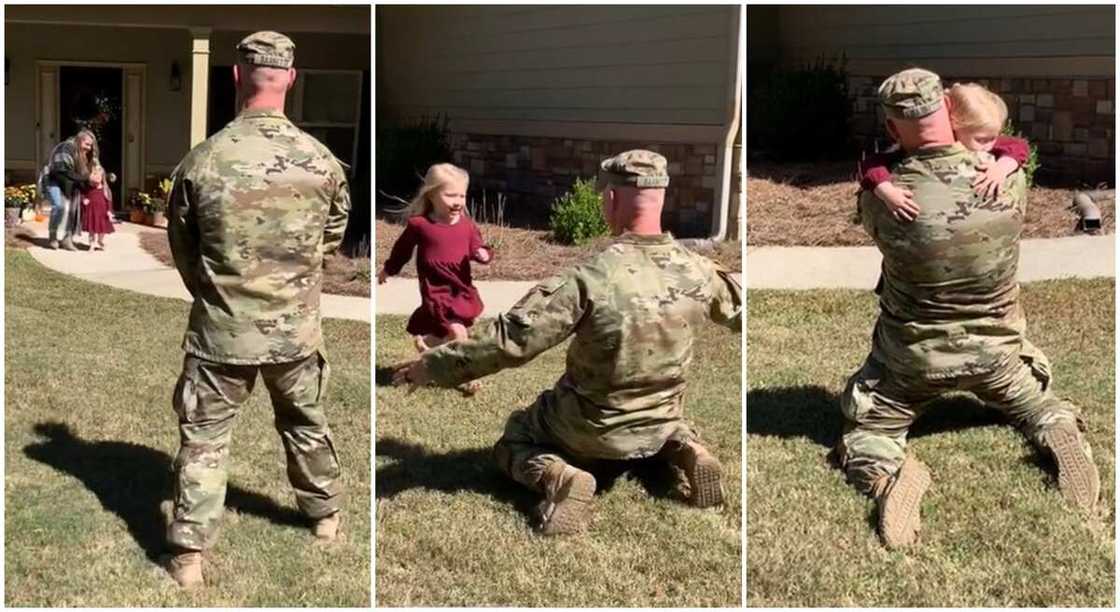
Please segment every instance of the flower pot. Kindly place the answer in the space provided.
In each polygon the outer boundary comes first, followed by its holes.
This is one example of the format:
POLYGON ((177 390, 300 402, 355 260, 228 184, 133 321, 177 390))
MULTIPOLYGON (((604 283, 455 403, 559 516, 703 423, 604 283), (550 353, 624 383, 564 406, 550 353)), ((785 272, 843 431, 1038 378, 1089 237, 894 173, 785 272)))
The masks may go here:
POLYGON ((21 207, 5 207, 5 226, 8 227, 14 226, 19 224, 21 220, 20 217, 21 207))
POLYGON ((144 223, 145 212, 139 209, 131 209, 129 215, 129 221, 133 223, 144 223))
POLYGON ((151 224, 156 227, 167 228, 167 221, 166 216, 162 211, 158 211, 151 214, 151 224))

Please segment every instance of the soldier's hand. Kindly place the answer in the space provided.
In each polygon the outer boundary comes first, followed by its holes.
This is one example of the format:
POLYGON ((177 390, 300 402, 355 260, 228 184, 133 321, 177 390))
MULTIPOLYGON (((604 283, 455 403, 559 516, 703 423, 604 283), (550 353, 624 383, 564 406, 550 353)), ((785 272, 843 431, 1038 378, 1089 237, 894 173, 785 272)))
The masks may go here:
POLYGON ((393 378, 393 384, 397 386, 407 384, 411 385, 410 391, 414 391, 417 387, 425 385, 430 381, 430 375, 423 361, 417 360, 398 368, 394 373, 393 378))

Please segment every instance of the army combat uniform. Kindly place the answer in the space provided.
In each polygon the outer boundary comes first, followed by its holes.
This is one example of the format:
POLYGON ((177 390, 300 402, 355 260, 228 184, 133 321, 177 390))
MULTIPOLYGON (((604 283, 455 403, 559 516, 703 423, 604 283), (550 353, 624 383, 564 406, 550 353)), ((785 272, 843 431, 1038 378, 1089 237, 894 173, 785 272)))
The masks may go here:
MULTIPOLYGON (((871 191, 860 194, 861 221, 883 255, 883 279, 879 318, 874 329, 871 354, 847 384, 840 403, 846 424, 837 452, 850 482, 860 490, 878 497, 906 461, 906 435, 924 403, 950 391, 968 391, 1009 417, 1033 443, 1043 449, 1089 460, 1088 448, 1079 432, 1077 408, 1053 395, 1050 368, 1046 357, 1026 340, 1017 277, 1019 244, 1026 204, 1026 182, 1022 171, 1008 176, 997 200, 985 200, 972 190, 978 161, 994 161, 987 153, 972 153, 959 144, 923 149, 909 155, 893 171, 895 185, 912 192, 922 211, 912 223, 899 223, 871 191)), ((940 81, 932 92, 927 79, 908 90, 893 76, 895 91, 884 94, 887 101, 904 99, 904 109, 917 107, 921 116, 930 112, 929 99, 941 100, 940 81), (897 95, 900 89, 913 96, 897 95)), ((1086 481, 1074 486, 1083 490, 1072 500, 1083 507, 1094 503, 1099 485, 1086 481)), ((1086 467, 1070 477, 1068 464, 1060 477, 1095 479, 1095 468, 1086 467)))
MULTIPOLYGON (((259 373, 271 397, 275 413, 275 425, 285 449, 289 476, 300 510, 312 520, 333 515, 340 510, 340 468, 322 404, 330 372, 322 348, 320 302, 323 257, 340 246, 351 202, 345 172, 331 152, 276 110, 245 110, 222 130, 190 151, 175 170, 168 211, 170 244, 179 273, 194 299, 183 344, 186 355, 172 403, 180 421, 181 447, 175 461, 174 516, 167 537, 172 548, 183 551, 200 551, 213 544, 224 503, 231 432, 240 407, 250 397, 259 373)), ((238 48, 244 63, 290 68, 295 45, 280 33, 260 32, 245 39, 238 48)))
MULTIPOLYGON (((477 339, 447 344, 424 355, 425 367, 436 384, 452 386, 526 363, 540 353, 574 336, 567 353, 566 370, 552 389, 543 392, 530 408, 513 412, 493 452, 500 469, 521 484, 544 493, 542 477, 552 465, 585 464, 598 460, 627 460, 654 456, 671 441, 681 445, 696 440, 696 434, 683 418, 682 402, 696 329, 708 319, 739 331, 742 325, 741 290, 728 271, 681 246, 669 235, 624 234, 603 252, 576 267, 538 284, 508 312, 497 317, 477 339)), ((660 159, 663 183, 640 182, 651 177, 632 177, 630 184, 665 186, 664 158, 645 151, 617 156, 631 161, 641 153, 660 159)))

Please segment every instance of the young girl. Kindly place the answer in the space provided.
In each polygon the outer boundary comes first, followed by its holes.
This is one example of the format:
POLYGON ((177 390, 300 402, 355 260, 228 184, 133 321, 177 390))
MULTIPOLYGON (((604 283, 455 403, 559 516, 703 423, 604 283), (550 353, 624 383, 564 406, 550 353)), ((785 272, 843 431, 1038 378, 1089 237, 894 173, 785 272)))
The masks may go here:
MULTIPOLYGON (((417 249, 417 272, 422 303, 409 319, 406 330, 413 335, 415 348, 421 352, 448 341, 468 339, 468 329, 482 312, 484 304, 472 282, 470 261, 488 264, 493 254, 483 243, 478 228, 465 213, 466 192, 470 180, 467 172, 451 164, 436 164, 429 168, 420 189, 409 205, 410 216, 406 228, 395 244, 378 277, 378 284, 384 284, 387 277, 397 275, 412 257, 413 250, 417 249)), ((472 394, 480 388, 477 380, 459 387, 467 394, 472 394)))
POLYGON ((104 236, 114 232, 112 221, 112 195, 105 178, 104 168, 97 164, 90 172, 88 184, 81 189, 82 197, 82 229, 88 233, 89 239, 89 251, 104 250, 104 236))
MULTIPOLYGON (((947 92, 951 124, 957 140, 969 150, 990 152, 997 160, 993 163, 982 163, 977 168, 980 172, 973 185, 976 191, 987 198, 996 195, 1005 178, 1026 162, 1029 156, 1029 144, 1023 139, 1000 135, 1008 113, 1006 104, 1000 97, 979 84, 964 84, 956 83, 947 92)), ((860 165, 861 188, 873 191, 899 221, 913 221, 921 211, 910 191, 891 184, 890 166, 903 155, 899 152, 869 155, 860 165)))

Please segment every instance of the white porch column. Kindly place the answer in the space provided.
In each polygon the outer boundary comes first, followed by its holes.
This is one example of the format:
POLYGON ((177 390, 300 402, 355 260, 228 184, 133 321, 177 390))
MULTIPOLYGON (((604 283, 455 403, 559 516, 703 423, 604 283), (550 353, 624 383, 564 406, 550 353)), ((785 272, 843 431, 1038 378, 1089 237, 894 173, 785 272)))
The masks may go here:
POLYGON ((209 58, 210 52, 210 28, 191 28, 192 48, 190 137, 190 147, 193 147, 205 140, 206 136, 208 103, 209 58))

